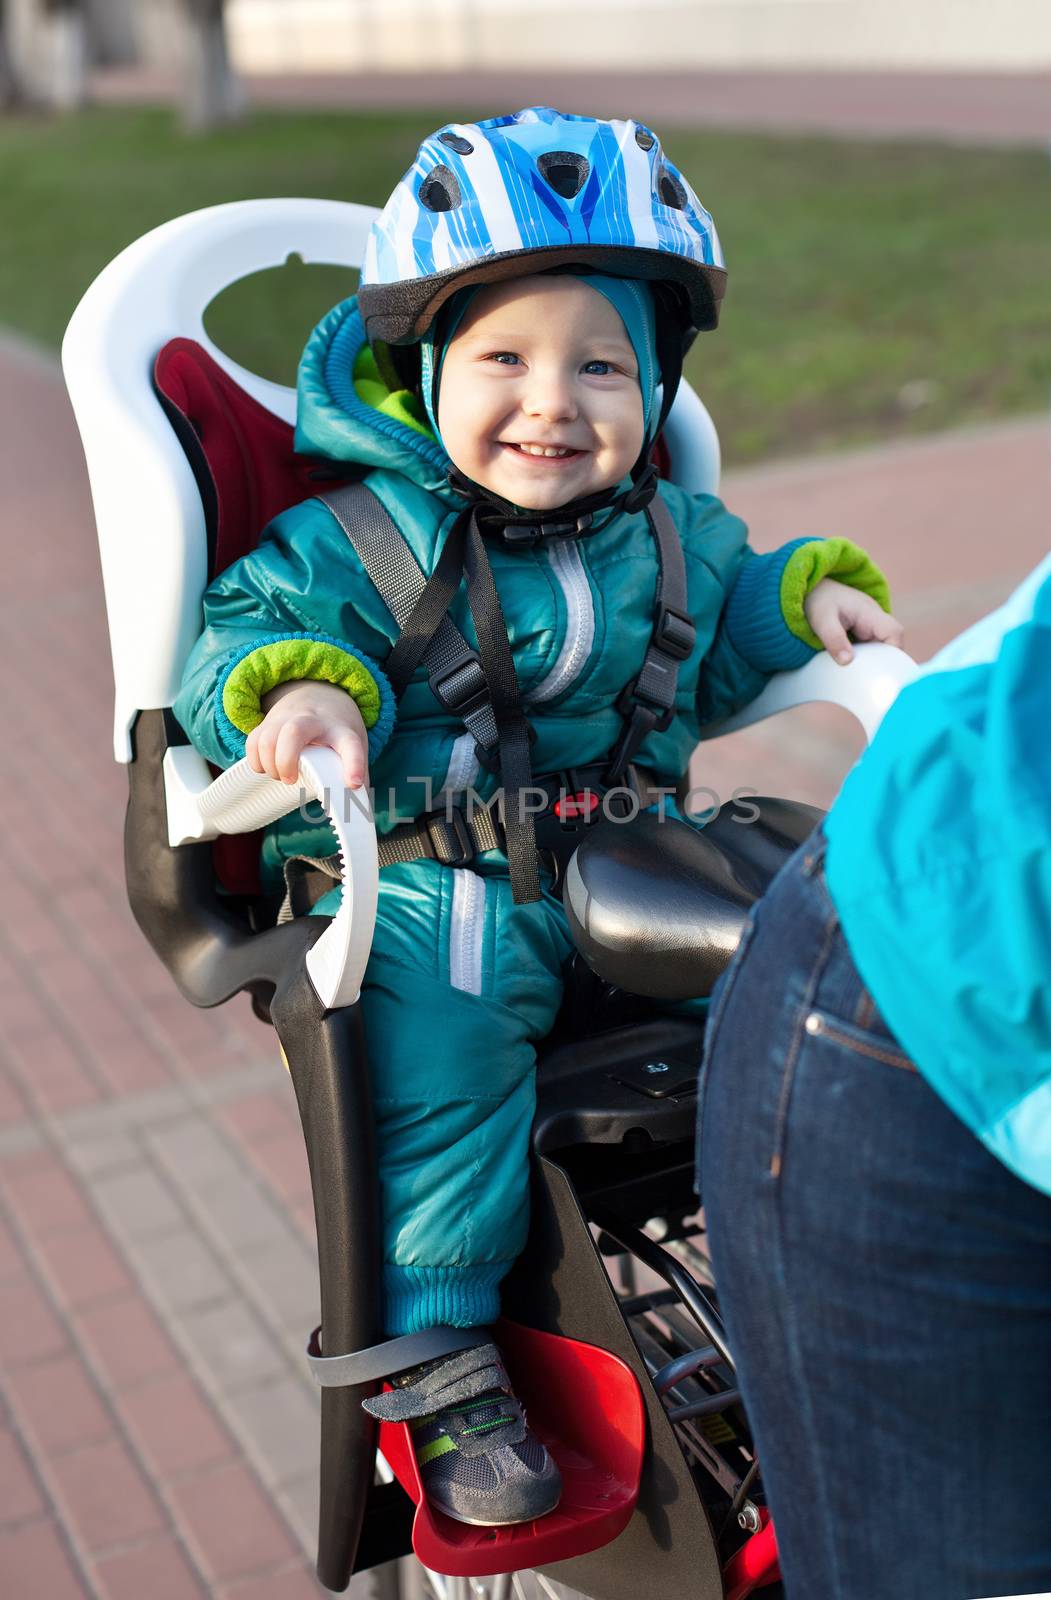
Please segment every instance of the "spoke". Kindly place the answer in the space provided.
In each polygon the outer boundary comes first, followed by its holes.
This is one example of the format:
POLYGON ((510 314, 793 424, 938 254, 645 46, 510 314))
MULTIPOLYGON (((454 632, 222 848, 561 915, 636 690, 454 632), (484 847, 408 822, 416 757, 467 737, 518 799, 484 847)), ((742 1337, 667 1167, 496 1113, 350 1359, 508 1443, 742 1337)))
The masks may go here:
POLYGON ((536 1581, 543 1593, 549 1597, 549 1600, 562 1600, 554 1586, 540 1573, 538 1572, 533 1574, 536 1581))

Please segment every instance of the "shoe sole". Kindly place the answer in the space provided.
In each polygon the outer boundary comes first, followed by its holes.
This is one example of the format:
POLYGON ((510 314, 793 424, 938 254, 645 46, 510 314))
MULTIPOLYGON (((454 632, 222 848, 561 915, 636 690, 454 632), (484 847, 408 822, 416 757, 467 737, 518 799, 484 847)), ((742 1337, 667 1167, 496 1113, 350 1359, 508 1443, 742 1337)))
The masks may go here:
POLYGON ((539 1511, 517 1518, 483 1519, 479 1517, 468 1517, 445 1507, 432 1499, 428 1502, 432 1507, 452 1519, 469 1526, 492 1527, 507 1527, 521 1525, 538 1520, 556 1510, 561 1500, 560 1494, 550 1505, 539 1511))

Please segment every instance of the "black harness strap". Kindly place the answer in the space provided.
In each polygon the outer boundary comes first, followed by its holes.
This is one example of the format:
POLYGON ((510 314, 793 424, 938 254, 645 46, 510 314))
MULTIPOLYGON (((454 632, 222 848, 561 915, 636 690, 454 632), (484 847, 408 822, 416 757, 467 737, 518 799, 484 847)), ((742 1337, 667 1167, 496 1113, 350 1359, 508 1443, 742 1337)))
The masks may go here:
POLYGON ((404 536, 377 497, 361 484, 352 484, 318 496, 337 519, 402 632, 385 666, 399 699, 420 660, 426 665, 432 690, 441 704, 464 722, 482 751, 494 751, 497 744, 497 729, 480 660, 447 614, 447 607, 460 582, 463 568, 462 537, 454 524, 430 581, 426 579, 404 536))
POLYGON ((681 541, 671 513, 658 491, 645 509, 657 548, 658 567, 653 630, 643 663, 636 679, 621 692, 616 708, 625 719, 625 728, 609 759, 608 781, 616 782, 632 761, 648 734, 666 729, 673 717, 679 664, 692 653, 697 632, 687 609, 687 590, 685 564, 681 541))

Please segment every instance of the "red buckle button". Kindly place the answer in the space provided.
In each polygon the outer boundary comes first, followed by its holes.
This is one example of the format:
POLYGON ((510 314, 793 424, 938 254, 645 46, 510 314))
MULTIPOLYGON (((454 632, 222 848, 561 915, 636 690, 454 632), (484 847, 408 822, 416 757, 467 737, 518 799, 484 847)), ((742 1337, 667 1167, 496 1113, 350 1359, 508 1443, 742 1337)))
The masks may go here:
POLYGON ((600 803, 599 797, 591 790, 583 790, 570 795, 563 795, 554 804, 553 809, 556 816, 562 821, 590 816, 600 803))

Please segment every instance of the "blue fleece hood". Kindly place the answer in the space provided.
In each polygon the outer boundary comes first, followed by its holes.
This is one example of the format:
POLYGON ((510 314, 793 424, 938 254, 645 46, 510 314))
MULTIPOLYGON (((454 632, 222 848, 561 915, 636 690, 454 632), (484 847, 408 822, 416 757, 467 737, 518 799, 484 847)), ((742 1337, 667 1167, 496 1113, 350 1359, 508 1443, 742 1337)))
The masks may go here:
POLYGON ((300 361, 297 386, 298 402, 295 444, 297 452, 399 472, 423 488, 456 505, 460 503, 446 481, 451 463, 440 441, 375 408, 357 395, 354 379, 355 365, 367 346, 364 325, 354 296, 338 304, 313 330, 300 361))

